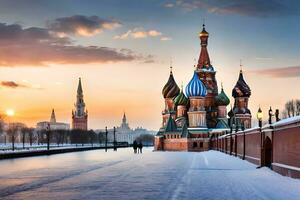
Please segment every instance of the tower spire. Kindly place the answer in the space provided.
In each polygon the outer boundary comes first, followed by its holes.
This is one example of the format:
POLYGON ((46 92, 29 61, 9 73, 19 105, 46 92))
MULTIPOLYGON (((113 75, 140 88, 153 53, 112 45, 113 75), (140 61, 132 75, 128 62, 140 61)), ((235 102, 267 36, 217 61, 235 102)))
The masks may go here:
POLYGON ((82 94, 83 93, 81 81, 81 78, 79 78, 78 89, 77 90, 77 94, 82 94))
POLYGON ((209 34, 206 30, 205 28, 205 24, 203 23, 202 27, 202 31, 199 33, 199 37, 201 41, 201 50, 199 58, 197 67, 200 68, 207 68, 211 66, 211 64, 209 56, 207 49, 208 40, 209 34))
POLYGON ((50 119, 50 123, 56 123, 56 119, 54 109, 52 109, 51 118, 50 119))

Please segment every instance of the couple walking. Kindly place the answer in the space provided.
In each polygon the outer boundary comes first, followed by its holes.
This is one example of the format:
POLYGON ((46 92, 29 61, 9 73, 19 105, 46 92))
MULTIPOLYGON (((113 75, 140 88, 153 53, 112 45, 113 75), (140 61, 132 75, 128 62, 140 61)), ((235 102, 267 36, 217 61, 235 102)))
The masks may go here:
POLYGON ((141 141, 139 143, 135 140, 133 143, 133 147, 135 155, 137 153, 142 153, 142 151, 143 145, 141 141))

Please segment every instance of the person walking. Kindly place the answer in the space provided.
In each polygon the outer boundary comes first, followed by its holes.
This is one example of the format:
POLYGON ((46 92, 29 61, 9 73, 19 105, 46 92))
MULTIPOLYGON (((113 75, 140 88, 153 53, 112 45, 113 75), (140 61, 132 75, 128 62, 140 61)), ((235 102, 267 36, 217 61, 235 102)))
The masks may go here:
POLYGON ((138 144, 136 140, 134 140, 133 145, 134 152, 136 155, 137 152, 138 144))
POLYGON ((143 153, 142 152, 143 145, 141 141, 140 141, 139 145, 138 143, 139 153, 143 153))

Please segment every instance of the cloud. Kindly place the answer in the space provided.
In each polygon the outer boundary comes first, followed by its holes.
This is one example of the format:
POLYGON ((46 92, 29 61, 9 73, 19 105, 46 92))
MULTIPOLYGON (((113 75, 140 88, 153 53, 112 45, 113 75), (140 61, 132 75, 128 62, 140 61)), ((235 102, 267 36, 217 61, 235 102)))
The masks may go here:
POLYGON ((161 39, 159 40, 164 41, 169 41, 173 39, 170 37, 161 37, 161 39))
POLYGON ((232 14, 255 17, 263 17, 282 16, 291 15, 299 12, 299 5, 300 7, 299 1, 291 0, 284 1, 276 0, 267 0, 269 1, 263 0, 229 0, 223 1, 225 0, 177 0, 173 7, 179 7, 185 9, 186 11, 190 11, 198 9, 205 10, 210 13, 214 13, 223 15, 232 14))
POLYGON ((23 28, 17 24, 8 25, 4 23, 0 23, 0 66, 46 66, 50 64, 77 64, 100 63, 115 62, 128 61, 141 60, 145 59, 143 55, 139 55, 128 49, 118 49, 106 47, 94 46, 88 46, 74 45, 74 43, 69 37, 59 37, 51 32, 49 29, 33 27, 27 28, 23 28))
POLYGON ((164 7, 168 8, 172 8, 176 5, 173 3, 166 3, 165 2, 164 7))
POLYGON ((2 87, 11 88, 15 89, 18 88, 26 88, 29 87, 23 84, 17 83, 13 81, 2 81, 1 84, 2 87))
POLYGON ((103 32, 105 30, 110 30, 115 28, 121 26, 120 22, 115 20, 111 20, 99 18, 98 16, 91 16, 75 15, 68 17, 58 18, 53 21, 48 21, 47 24, 48 29, 56 33, 60 36, 71 35, 88 36, 92 36, 99 33, 103 32))
POLYGON ((168 41, 173 39, 171 37, 163 36, 162 32, 152 29, 154 30, 150 30, 146 31, 144 29, 140 28, 134 28, 136 29, 129 30, 123 34, 114 36, 114 39, 118 39, 125 40, 130 38, 135 39, 144 39, 150 37, 160 37, 160 40, 163 41, 168 41))
POLYGON ((136 29, 129 30, 126 32, 120 35, 115 36, 114 39, 121 39, 123 40, 131 38, 136 39, 141 39, 151 37, 157 37, 162 35, 162 33, 156 30, 151 30, 145 31, 144 29, 140 28, 134 28, 136 29))
POLYGON ((250 71, 250 73, 257 75, 267 76, 277 78, 283 78, 296 77, 300 77, 300 66, 291 66, 291 67, 273 68, 269 69, 261 70, 250 71))

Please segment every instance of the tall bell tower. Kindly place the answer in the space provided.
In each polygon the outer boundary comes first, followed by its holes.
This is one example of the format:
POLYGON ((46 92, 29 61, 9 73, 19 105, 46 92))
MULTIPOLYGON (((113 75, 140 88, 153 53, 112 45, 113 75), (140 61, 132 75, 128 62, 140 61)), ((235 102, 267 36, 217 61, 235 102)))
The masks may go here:
POLYGON ((202 30, 199 34, 201 49, 196 70, 197 73, 200 79, 204 84, 207 90, 207 94, 205 98, 205 108, 207 115, 207 124, 208 128, 215 128, 217 121, 217 106, 215 103, 215 98, 218 94, 218 88, 216 78, 215 79, 216 72, 211 64, 211 63, 207 48, 208 42, 209 33, 207 32, 205 28, 205 24, 203 24, 203 26, 202 30))
POLYGON ((77 91, 77 99, 75 105, 75 112, 73 109, 72 114, 72 129, 88 130, 87 124, 88 114, 87 110, 85 110, 85 104, 83 96, 83 91, 81 82, 81 78, 79 78, 79 81, 77 91))

